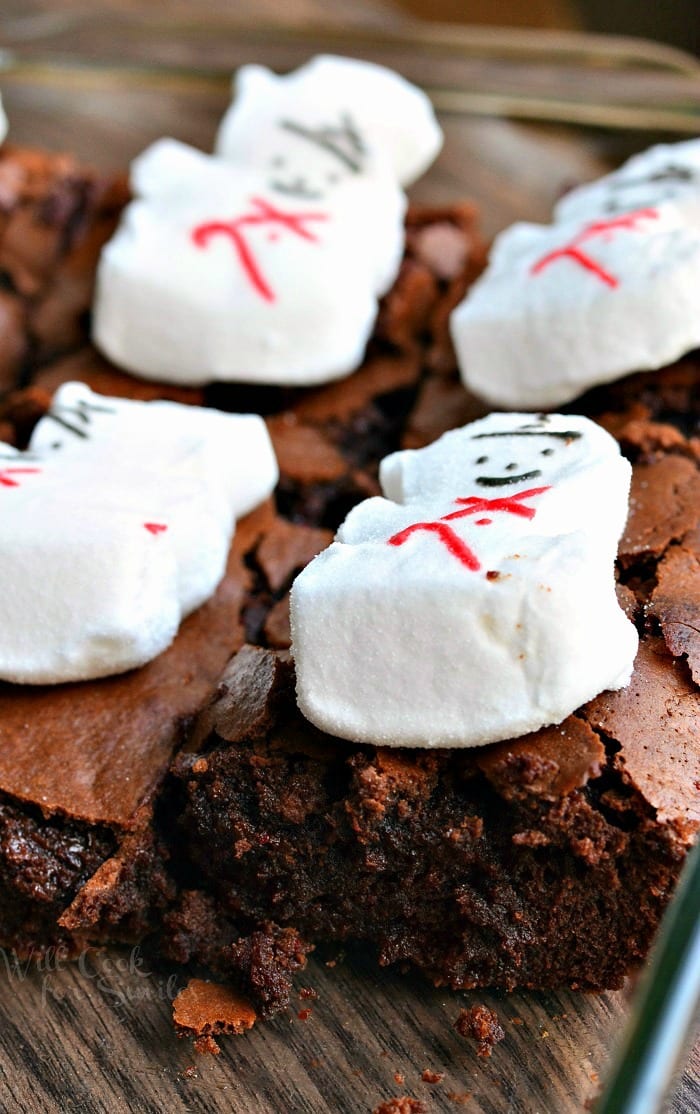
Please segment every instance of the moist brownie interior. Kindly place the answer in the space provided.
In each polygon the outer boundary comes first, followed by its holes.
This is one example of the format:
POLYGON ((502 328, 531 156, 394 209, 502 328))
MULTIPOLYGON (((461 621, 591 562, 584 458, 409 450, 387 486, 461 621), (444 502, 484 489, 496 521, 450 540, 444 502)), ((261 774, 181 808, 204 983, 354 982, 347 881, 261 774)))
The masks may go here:
POLYGON ((87 940, 149 939, 158 953, 233 981, 265 1015, 285 1004, 292 974, 317 941, 363 939, 383 962, 410 962, 437 982, 459 987, 480 985, 612 987, 644 955, 700 820, 700 744, 697 721, 700 668, 698 357, 594 391, 568 408, 602 421, 635 465, 631 513, 618 564, 619 596, 643 638, 630 688, 598 697, 559 727, 477 750, 421 752, 353 745, 319 733, 295 709, 289 646, 288 593, 294 574, 325 546, 352 504, 377 492, 377 462, 396 447, 417 447, 485 412, 459 381, 447 332, 448 314, 483 267, 485 252, 470 205, 409 212, 406 255, 396 283, 384 302, 362 368, 345 380, 309 390, 218 385, 199 391, 148 384, 111 367, 88 343, 86 314, 99 244, 109 235, 125 195, 122 180, 100 181, 64 160, 6 149, 0 161, 0 269, 7 326, 3 331, 0 437, 21 445, 59 383, 76 377, 99 391, 146 399, 159 397, 265 414, 282 475, 276 498, 239 524, 227 579, 215 598, 186 622, 172 649, 143 670, 107 681, 48 689, 0 688, 0 942, 27 951, 59 941, 78 948, 87 940), (65 191, 80 202, 58 204, 65 191))

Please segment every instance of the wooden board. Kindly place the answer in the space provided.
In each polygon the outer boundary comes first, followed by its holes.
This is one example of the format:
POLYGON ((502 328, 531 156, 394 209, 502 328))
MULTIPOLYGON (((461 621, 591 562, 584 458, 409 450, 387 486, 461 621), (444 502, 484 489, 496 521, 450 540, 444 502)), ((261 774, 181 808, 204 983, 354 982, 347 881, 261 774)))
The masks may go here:
MULTIPOLYGON (((234 1111, 238 1114, 368 1114, 382 1102, 405 1094, 423 1102, 426 1114, 578 1114, 596 1092, 627 1010, 626 995, 453 993, 432 988, 418 978, 380 969, 361 949, 334 960, 313 958, 296 985, 317 991, 318 1000, 295 999, 288 1014, 257 1026, 243 1037, 222 1039, 220 1057, 196 1055, 189 1041, 176 1041, 170 1023, 170 1002, 181 984, 173 971, 155 971, 140 951, 88 952, 77 966, 53 957, 39 970, 13 969, 11 956, 0 967, 0 1105, 1 1111, 78 1111, 82 1114, 120 1114, 129 1109, 144 1114, 234 1111), (452 1028, 461 1008, 479 1002, 496 1009, 506 1035, 488 1060, 477 1057, 475 1045, 452 1028), (438 1084, 421 1080, 424 1069, 445 1075, 438 1084), (311 1016, 302 1021, 297 1013, 311 1007, 311 1016)), ((689 1114, 700 1109, 700 1048, 696 1050, 667 1112, 689 1114)))
MULTIPOLYGON (((0 1111, 79 1111, 83 1114, 234 1111, 238 1114, 368 1114, 386 1099, 406 1094, 424 1103, 426 1114, 464 1110, 478 1114, 575 1114, 595 1094, 628 1010, 626 995, 453 993, 428 987, 418 976, 380 969, 360 948, 344 958, 314 957, 296 985, 316 990, 318 1001, 295 1000, 288 1014, 258 1026, 244 1037, 223 1040, 221 1057, 196 1057, 189 1043, 175 1040, 170 1021, 171 1001, 179 985, 176 971, 152 971, 139 952, 89 952, 76 966, 53 955, 37 969, 14 965, 12 956, 0 952, 0 1111), (479 1059, 473 1046, 452 1027, 461 1007, 479 1002, 495 1007, 506 1034, 489 1059, 479 1059), (445 1074, 440 1084, 422 1082, 423 1069, 445 1074), (300 1021, 297 1012, 311 1007, 310 1018, 300 1021)), ((222 89, 140 85, 138 81, 88 75, 84 80, 6 81, 4 95, 15 141, 75 150, 80 156, 107 166, 122 165, 149 141, 165 133, 208 146, 227 97, 222 89)), ((560 128, 532 128, 500 120, 446 119, 446 145, 438 163, 413 195, 437 203, 471 195, 481 204, 489 235, 516 218, 546 220, 553 200, 568 184, 592 176, 630 148, 628 137, 607 138, 560 128)), ((668 1110, 682 1114, 700 1110, 700 1046, 692 1056, 668 1110)), ((37 48, 41 27, 33 37, 20 20, 25 43, 37 48)), ((22 14, 47 5, 21 3, 22 14)), ((231 43, 231 67, 240 59, 231 43)))

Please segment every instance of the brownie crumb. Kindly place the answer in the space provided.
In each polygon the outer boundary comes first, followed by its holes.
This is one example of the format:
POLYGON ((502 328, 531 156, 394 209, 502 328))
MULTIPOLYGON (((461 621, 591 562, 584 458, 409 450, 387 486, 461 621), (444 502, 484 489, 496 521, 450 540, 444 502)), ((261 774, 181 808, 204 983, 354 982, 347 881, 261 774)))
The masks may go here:
POLYGON ((313 988, 309 987, 303 987, 299 989, 298 996, 301 1000, 318 1000, 318 994, 313 988))
POLYGON ((228 1033, 239 1035, 252 1027, 256 1020, 255 1012, 247 1001, 229 987, 192 978, 184 989, 178 994, 173 1003, 173 1020, 178 1036, 195 1036, 194 1046, 197 1053, 219 1055, 220 1049, 213 1036, 228 1033))
POLYGON ((312 1013, 312 1009, 307 1007, 307 1008, 300 1010, 297 1015, 298 1019, 302 1021, 306 1021, 311 1017, 312 1013))
POLYGON ((382 1103, 373 1110, 372 1114, 424 1114, 426 1108, 423 1102, 408 1096, 397 1096, 382 1103))
POLYGON ((456 1093, 458 1092, 448 1092, 447 1096, 450 1101, 458 1105, 467 1105, 471 1100, 472 1094, 468 1092, 456 1093))
POLYGON ((431 1084, 439 1084, 444 1078, 444 1072, 436 1072, 426 1068, 422 1073, 421 1078, 423 1082, 431 1084))
POLYGON ((504 1031, 495 1012, 486 1006, 478 1004, 467 1009, 462 1009, 454 1026, 458 1033, 462 1036, 477 1042, 477 1054, 481 1057, 490 1057, 494 1046, 505 1038, 504 1031))
POLYGON ((399 1086, 403 1086, 405 1082, 405 1077, 400 1072, 394 1072, 394 1079, 395 1083, 399 1086))
POLYGON ((219 1045, 215 1039, 210 1035, 204 1035, 195 1039, 194 1044, 194 1051, 201 1055, 212 1055, 216 1056, 220 1055, 221 1050, 219 1045))

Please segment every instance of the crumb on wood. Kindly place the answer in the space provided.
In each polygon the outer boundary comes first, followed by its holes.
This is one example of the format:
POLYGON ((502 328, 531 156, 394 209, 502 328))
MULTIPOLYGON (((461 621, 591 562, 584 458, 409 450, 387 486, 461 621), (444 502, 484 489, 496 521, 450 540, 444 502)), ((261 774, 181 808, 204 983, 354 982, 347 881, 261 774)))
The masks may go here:
POLYGON ((221 1050, 219 1045, 215 1039, 210 1035, 203 1035, 195 1039, 194 1044, 194 1050, 201 1055, 219 1055, 221 1050))
POLYGON ((468 1008, 461 1010, 454 1027, 461 1036, 477 1041, 477 1055, 481 1057, 490 1057, 494 1046, 505 1038, 497 1013, 481 1003, 468 1008))
POLYGON ((444 1078, 444 1073, 432 1071, 431 1069, 425 1068, 422 1073, 421 1078, 423 1082, 431 1084, 439 1084, 444 1078))
POLYGON ((395 1072, 393 1077, 396 1084, 402 1086, 405 1082, 405 1078, 400 1072, 395 1072))
POLYGON ((372 1114, 425 1114, 425 1103, 406 1095, 392 1098, 382 1103, 373 1110, 372 1114))
POLYGON ((307 1021, 311 1017, 312 1013, 312 1009, 308 1007, 298 1011, 297 1016, 299 1020, 303 1021, 307 1021))
POLYGON ((198 1078, 198 1072, 196 1066, 193 1064, 186 1067, 183 1071, 177 1074, 182 1078, 186 1078, 189 1079, 194 1078, 198 1078))
POLYGON ((252 1027, 257 1017, 251 1005, 230 987, 192 978, 173 1001, 173 1019, 177 1035, 183 1037, 195 1037, 194 1048, 197 1053, 219 1055, 220 1049, 214 1037, 225 1033, 239 1035, 252 1027))
POLYGON ((301 987, 298 993, 298 997, 302 1000, 318 1000, 318 993, 313 988, 309 987, 301 987))
POLYGON ((447 1096, 449 1100, 458 1105, 466 1105, 471 1101, 472 1095, 470 1092, 464 1092, 460 1093, 456 1092, 448 1092, 447 1096))

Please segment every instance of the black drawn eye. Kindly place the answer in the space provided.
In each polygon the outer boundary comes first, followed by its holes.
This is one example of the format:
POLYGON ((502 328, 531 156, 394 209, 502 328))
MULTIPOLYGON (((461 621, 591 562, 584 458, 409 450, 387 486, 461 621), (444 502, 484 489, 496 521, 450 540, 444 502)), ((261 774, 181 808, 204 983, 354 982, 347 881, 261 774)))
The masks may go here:
POLYGON ((478 465, 480 465, 485 463, 489 460, 487 456, 481 456, 474 462, 478 465))
POLYGON ((547 448, 541 451, 541 455, 546 456, 550 456, 553 454, 554 450, 551 448, 547 448))
POLYGON ((516 470, 518 466, 517 462, 511 462, 505 467, 505 471, 512 471, 516 470))

